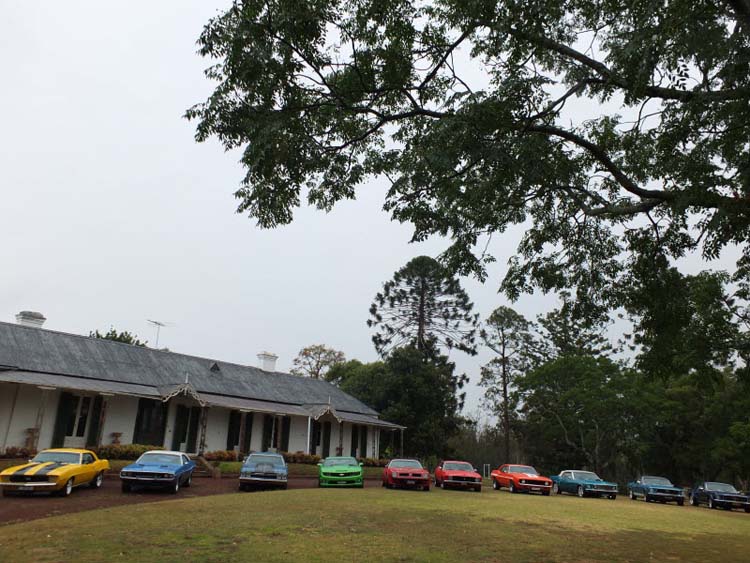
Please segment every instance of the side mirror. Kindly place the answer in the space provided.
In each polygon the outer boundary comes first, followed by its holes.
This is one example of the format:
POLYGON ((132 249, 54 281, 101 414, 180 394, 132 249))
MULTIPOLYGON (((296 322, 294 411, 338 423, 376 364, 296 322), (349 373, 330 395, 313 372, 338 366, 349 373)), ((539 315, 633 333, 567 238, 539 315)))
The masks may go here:
POLYGON ((472 471, 476 473, 479 473, 478 469, 474 467, 472 467, 472 471))
POLYGON ((322 463, 317 463, 317 466, 321 467, 322 465, 322 463))
POLYGON ((362 467, 364 466, 364 463, 363 462, 359 462, 359 466, 362 467))

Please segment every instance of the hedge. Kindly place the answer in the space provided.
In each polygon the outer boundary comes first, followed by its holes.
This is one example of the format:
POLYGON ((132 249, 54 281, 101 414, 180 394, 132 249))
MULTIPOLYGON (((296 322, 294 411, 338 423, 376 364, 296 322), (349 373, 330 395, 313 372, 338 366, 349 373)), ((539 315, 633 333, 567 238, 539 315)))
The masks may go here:
POLYGON ((164 448, 160 446, 156 446, 137 444, 119 444, 117 445, 105 445, 92 449, 100 459, 113 460, 135 460, 148 450, 163 450, 164 448))
POLYGON ((37 453, 36 449, 31 449, 23 447, 11 447, 6 448, 4 453, 0 454, 0 459, 29 459, 34 457, 37 453))
MULTIPOLYGON (((286 463, 305 464, 309 464, 314 465, 320 462, 322 458, 318 455, 309 454, 299 451, 297 452, 279 452, 284 458, 286 463)), ((207 461, 218 462, 227 462, 238 461, 237 454, 235 451, 218 450, 205 453, 204 457, 207 461)), ((363 465, 369 467, 383 467, 388 463, 389 459, 365 458, 358 458, 363 465)))

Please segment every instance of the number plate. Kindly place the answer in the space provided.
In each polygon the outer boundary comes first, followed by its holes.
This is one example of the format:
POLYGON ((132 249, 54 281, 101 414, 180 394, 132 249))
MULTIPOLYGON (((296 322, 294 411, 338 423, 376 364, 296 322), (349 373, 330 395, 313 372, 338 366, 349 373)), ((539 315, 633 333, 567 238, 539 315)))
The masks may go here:
POLYGON ((413 480, 407 480, 406 483, 408 485, 414 485, 415 483, 415 481, 413 480))
POLYGON ((349 482, 344 480, 340 480, 339 479, 338 484, 346 484, 349 482))
POLYGON ((532 487, 531 490, 534 491, 539 491, 542 489, 539 487, 532 487))
POLYGON ((18 487, 19 492, 20 491, 32 491, 33 489, 33 487, 29 486, 22 486, 18 487))

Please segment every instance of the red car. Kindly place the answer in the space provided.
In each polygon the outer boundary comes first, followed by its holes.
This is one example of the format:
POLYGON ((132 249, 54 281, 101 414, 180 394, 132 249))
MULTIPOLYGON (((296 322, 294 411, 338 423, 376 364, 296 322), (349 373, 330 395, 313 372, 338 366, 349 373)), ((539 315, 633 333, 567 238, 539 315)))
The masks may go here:
POLYGON ((384 469, 382 479, 382 486, 388 488, 404 488, 421 489, 429 492, 431 479, 428 471, 422 467, 421 463, 417 460, 411 459, 394 459, 389 462, 384 469))
POLYGON ((462 461, 457 461, 447 460, 440 463, 435 470, 435 485, 444 488, 453 488, 472 489, 477 492, 481 492, 482 482, 481 476, 470 463, 462 461))
POLYGON ((538 492, 545 496, 549 496, 552 486, 552 480, 547 477, 540 475, 533 467, 525 465, 506 464, 491 472, 491 477, 493 489, 498 490, 504 487, 509 489, 511 493, 526 492, 538 492))

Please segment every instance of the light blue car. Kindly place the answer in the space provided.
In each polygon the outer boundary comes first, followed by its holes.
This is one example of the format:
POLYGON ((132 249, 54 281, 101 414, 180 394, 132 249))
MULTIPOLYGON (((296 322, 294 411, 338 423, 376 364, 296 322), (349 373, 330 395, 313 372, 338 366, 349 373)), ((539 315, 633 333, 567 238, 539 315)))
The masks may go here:
POLYGON ((239 481, 239 489, 243 491, 249 490, 254 487, 264 487, 281 488, 286 489, 288 481, 288 468, 282 455, 271 452, 264 452, 260 453, 252 453, 246 458, 241 469, 239 481))
POLYGON ((196 465, 186 454, 174 451, 153 450, 144 453, 133 463, 123 468, 120 473, 122 492, 129 492, 136 487, 151 487, 167 489, 171 493, 176 494, 182 486, 187 487, 191 485, 192 475, 196 465))
POLYGON ((575 494, 582 498, 587 496, 606 497, 613 500, 617 498, 618 488, 616 483, 608 482, 604 481, 594 472, 580 470, 564 470, 558 475, 550 477, 553 482, 552 492, 559 494, 566 493, 575 494))

